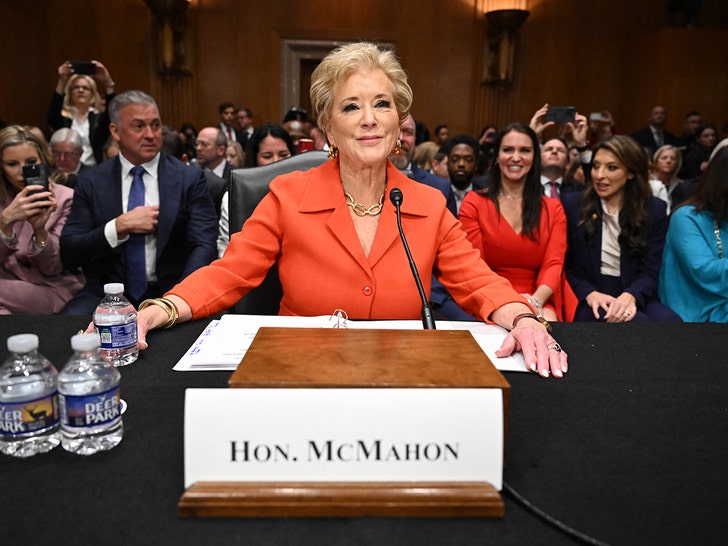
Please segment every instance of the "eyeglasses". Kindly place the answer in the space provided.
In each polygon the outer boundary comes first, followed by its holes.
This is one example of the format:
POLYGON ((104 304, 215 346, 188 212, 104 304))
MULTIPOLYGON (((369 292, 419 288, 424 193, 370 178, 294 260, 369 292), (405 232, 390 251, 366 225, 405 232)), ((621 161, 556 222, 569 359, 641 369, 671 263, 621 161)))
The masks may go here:
POLYGON ((84 91, 91 91, 91 89, 89 86, 83 85, 75 85, 71 87, 72 92, 73 91, 81 90, 84 91))
POLYGON ((78 156, 82 154, 81 153, 80 151, 72 151, 68 152, 64 151, 60 151, 52 150, 52 155, 56 158, 66 158, 64 157, 73 158, 78 156))

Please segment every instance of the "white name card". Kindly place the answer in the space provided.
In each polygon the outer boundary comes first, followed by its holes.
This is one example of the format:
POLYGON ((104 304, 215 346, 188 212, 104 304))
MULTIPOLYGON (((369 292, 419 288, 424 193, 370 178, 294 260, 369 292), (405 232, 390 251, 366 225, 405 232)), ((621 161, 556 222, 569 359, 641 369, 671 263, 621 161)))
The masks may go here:
POLYGON ((187 389, 185 405, 185 488, 197 482, 309 482, 486 481, 499 491, 502 487, 503 445, 503 402, 501 389, 452 389, 430 388, 394 389, 294 389, 233 388, 227 389, 187 389))

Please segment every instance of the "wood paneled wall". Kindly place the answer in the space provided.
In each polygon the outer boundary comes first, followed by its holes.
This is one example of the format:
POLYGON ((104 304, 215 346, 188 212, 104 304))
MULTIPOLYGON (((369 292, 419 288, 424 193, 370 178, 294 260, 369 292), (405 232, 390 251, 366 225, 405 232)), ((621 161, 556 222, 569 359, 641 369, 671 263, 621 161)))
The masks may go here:
POLYGON ((485 24, 482 9, 485 0, 421 0, 417 2, 393 2, 389 0, 278 0, 269 3, 250 0, 193 0, 188 11, 192 76, 165 78, 158 76, 153 55, 152 16, 143 0, 2 0, 0 66, 0 117, 8 122, 45 126, 46 108, 57 78, 57 67, 64 59, 99 59, 108 66, 120 90, 137 87, 151 92, 159 102, 164 121, 176 127, 189 120, 199 127, 217 122, 217 105, 225 100, 253 109, 256 123, 280 120, 281 39, 338 40, 370 39, 394 43, 415 92, 414 116, 432 128, 439 123, 449 123, 452 133, 465 132, 476 134, 486 122, 501 125, 513 120, 529 121, 532 112, 545 102, 574 105, 583 113, 607 108, 612 111, 623 133, 644 126, 651 105, 661 103, 668 107, 668 128, 679 133, 684 112, 699 109, 705 118, 721 126, 728 118, 728 70, 724 55, 728 48, 728 13, 722 0, 704 0, 697 28, 669 28, 663 0, 642 0, 637 13, 634 1, 528 0, 530 16, 519 32, 515 82, 506 88, 481 85, 485 24))

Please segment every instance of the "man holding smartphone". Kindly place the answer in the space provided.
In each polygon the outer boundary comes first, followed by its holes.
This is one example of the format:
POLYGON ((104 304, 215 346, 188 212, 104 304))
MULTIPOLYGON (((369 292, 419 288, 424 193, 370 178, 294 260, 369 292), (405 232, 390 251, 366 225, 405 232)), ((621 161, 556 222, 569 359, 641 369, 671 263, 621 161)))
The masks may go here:
POLYGON ((88 283, 61 311, 66 314, 90 315, 102 297, 104 283, 123 282, 127 296, 136 307, 143 299, 158 297, 190 273, 216 258, 217 216, 201 169, 189 166, 162 151, 162 124, 157 105, 153 98, 144 92, 133 90, 119 94, 109 106, 110 130, 120 149, 119 155, 92 169, 82 172, 77 183, 70 214, 61 236, 61 259, 67 268, 82 267, 88 283))

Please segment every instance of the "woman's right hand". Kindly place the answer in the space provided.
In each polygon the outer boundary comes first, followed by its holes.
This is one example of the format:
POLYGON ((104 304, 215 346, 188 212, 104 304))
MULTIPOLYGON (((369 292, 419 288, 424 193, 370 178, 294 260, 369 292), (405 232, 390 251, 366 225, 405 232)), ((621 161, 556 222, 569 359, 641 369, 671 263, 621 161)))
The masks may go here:
POLYGON ((66 61, 58 67, 58 73, 59 79, 56 88, 56 92, 59 94, 64 94, 66 85, 69 79, 73 74, 73 72, 70 61, 66 61))
POLYGON ((535 112, 530 121, 529 125, 531 129, 533 129, 537 136, 540 138, 544 130, 550 126, 555 125, 553 121, 544 122, 545 117, 548 109, 548 102, 535 112))
POLYGON ((609 310, 611 305, 615 298, 608 294, 603 293, 596 291, 594 291, 587 295, 586 300, 587 303, 592 310, 595 318, 599 320, 600 319, 599 310, 602 309, 605 315, 609 310))
POLYGON ((55 206, 55 200, 51 191, 42 191, 38 193, 32 194, 32 192, 44 188, 39 185, 25 186, 14 198, 6 208, 0 213, 0 226, 5 234, 12 233, 12 227, 16 222, 29 221, 33 218, 39 218, 45 214, 45 218, 44 225, 50 212, 47 208, 55 206))

